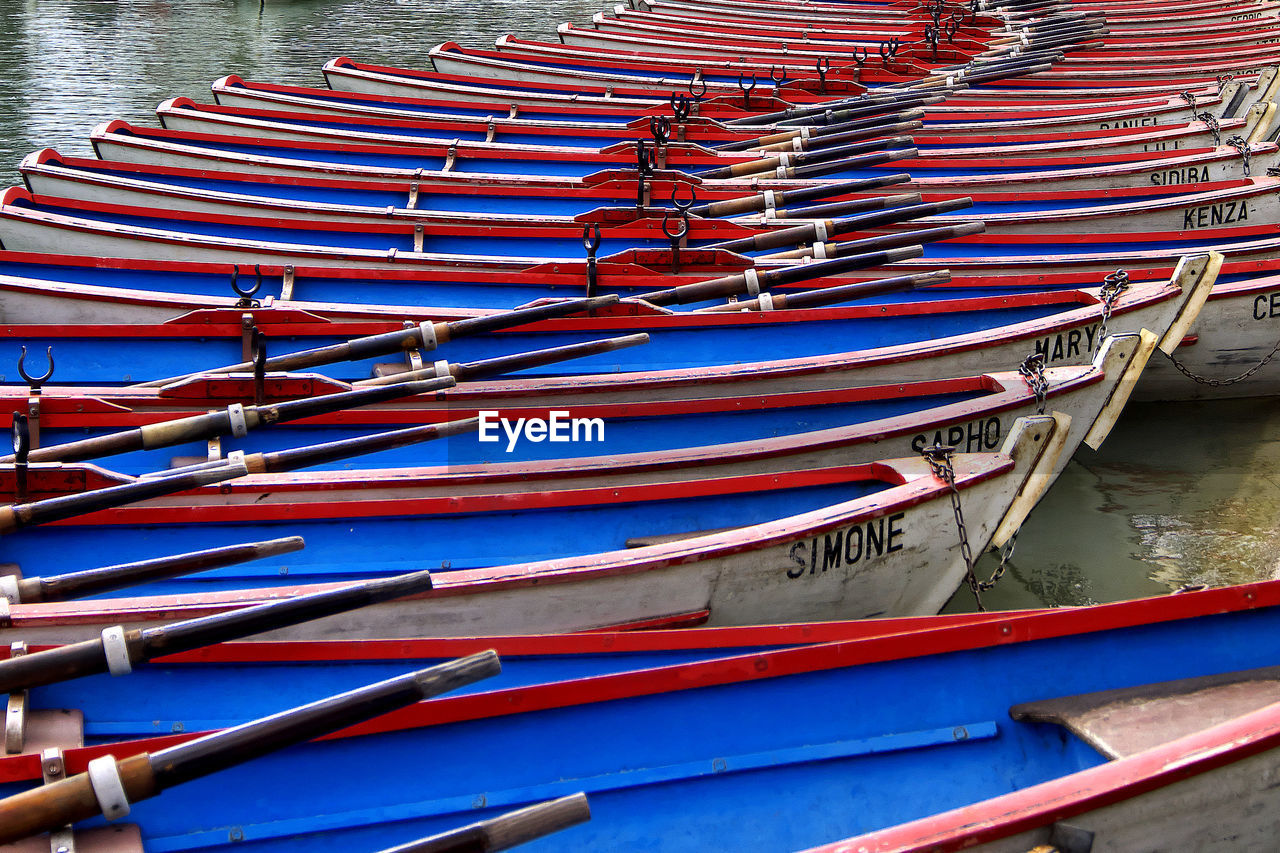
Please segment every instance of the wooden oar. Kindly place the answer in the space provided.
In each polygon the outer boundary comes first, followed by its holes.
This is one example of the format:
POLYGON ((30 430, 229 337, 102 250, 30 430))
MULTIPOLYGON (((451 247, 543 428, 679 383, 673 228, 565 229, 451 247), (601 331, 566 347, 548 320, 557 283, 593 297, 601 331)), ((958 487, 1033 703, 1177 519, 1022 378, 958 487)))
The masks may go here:
POLYGON ((244 459, 227 459, 196 470, 185 470, 154 477, 138 478, 131 482, 97 489, 87 492, 0 507, 0 534, 137 502, 243 476, 249 473, 244 459))
POLYGON ((360 381, 354 384, 362 386, 378 385, 389 381, 402 381, 404 377, 432 376, 436 370, 447 370, 457 381, 474 381, 478 379, 613 351, 647 343, 650 337, 646 332, 637 334, 584 342, 464 363, 445 363, 389 377, 380 377, 360 381))
MULTIPOLYGON (((803 189, 773 191, 772 200, 779 216, 792 205, 843 194, 868 191, 908 181, 912 178, 905 172, 878 177, 849 181, 834 181, 803 189)), ((704 217, 725 217, 766 210, 769 206, 770 197, 762 193, 689 207, 689 214, 704 217)))
POLYGON ((953 225, 943 226, 871 236, 849 241, 816 244, 789 251, 762 255, 760 259, 778 260, 799 259, 814 257, 818 245, 822 245, 820 257, 828 259, 842 257, 848 254, 854 254, 918 244, 922 245, 934 242, 983 233, 986 228, 984 221, 977 220, 953 225))
POLYGON ((692 174, 704 180, 719 180, 745 177, 790 168, 816 165, 861 154, 893 149, 898 150, 911 146, 913 142, 911 137, 900 136, 888 138, 871 140, 789 155, 784 154, 713 169, 699 170, 692 174))
POLYGON ((590 820, 590 810, 585 793, 578 793, 517 810, 454 830, 380 851, 380 853, 497 853, 590 820))
MULTIPOLYGON (((457 321, 432 323, 424 322, 413 328, 353 339, 347 342, 266 358, 265 371, 297 371, 341 361, 355 361, 411 349, 434 350, 438 344, 466 336, 514 327, 604 307, 617 301, 618 296, 609 295, 555 302, 457 321)), ((246 372, 254 369, 253 362, 244 362, 137 384, 132 387, 157 387, 207 374, 246 372)))
POLYGON ((105 628, 99 638, 0 660, 0 693, 13 692, 102 673, 125 675, 136 665, 160 657, 283 628, 430 590, 433 585, 429 569, 345 585, 330 589, 154 627, 126 630, 120 627, 105 628))
POLYGON ((738 140, 713 146, 717 151, 732 151, 761 150, 772 145, 783 145, 790 147, 799 139, 801 147, 819 138, 852 131, 864 131, 875 133, 882 128, 892 127, 902 123, 924 118, 924 110, 912 109, 862 118, 818 128, 809 128, 807 133, 798 127, 781 133, 772 133, 749 140, 738 140))
POLYGON ((301 550, 304 546, 303 537, 294 536, 270 540, 226 546, 164 557, 44 577, 20 578, 10 576, 0 578, 0 594, 12 604, 62 601, 110 591, 142 583, 228 566, 301 550))
POLYGON ((923 248, 917 245, 861 254, 850 255, 842 258, 776 269, 753 270, 748 274, 739 274, 647 293, 637 297, 655 305, 686 304, 711 300, 752 292, 751 277, 755 277, 755 292, 766 291, 781 285, 839 274, 855 269, 877 266, 923 256, 923 248))
POLYGON ((747 237, 710 244, 703 248, 713 248, 736 252, 752 252, 814 242, 824 242, 830 237, 855 231, 909 221, 922 217, 936 215, 965 209, 974 205, 971 198, 963 198, 897 207, 888 210, 831 220, 821 220, 817 222, 779 230, 759 233, 747 237))
POLYGON ((694 313, 731 313, 744 311, 816 308, 890 293, 908 291, 921 287, 948 283, 951 279, 951 272, 945 270, 828 287, 796 292, 770 294, 765 301, 761 297, 697 309, 694 313))
POLYGON ((488 651, 344 693, 183 743, 151 754, 144 753, 120 760, 109 755, 92 760, 87 772, 0 800, 0 843, 9 843, 101 814, 113 821, 128 814, 131 803, 152 797, 168 788, 332 732, 497 674, 501 669, 496 653, 488 651))
POLYGON ((804 107, 792 107, 782 111, 726 121, 726 125, 754 124, 800 125, 804 124, 827 125, 908 109, 935 105, 944 101, 946 96, 924 94, 912 91, 887 91, 883 94, 863 99, 855 98, 804 107))
POLYGON ((60 496, 33 502, 0 507, 0 534, 125 505, 254 473, 284 472, 358 455, 372 453, 472 430, 479 425, 478 417, 452 422, 415 427, 286 450, 245 455, 232 454, 229 458, 140 477, 131 482, 78 494, 60 496))
MULTIPOLYGON (((882 137, 909 138, 909 134, 919 131, 925 126, 922 120, 914 119, 870 128, 843 131, 802 141, 801 147, 803 151, 817 152, 865 139, 882 137)), ((756 149, 762 151, 782 151, 792 149, 794 146, 780 144, 756 149)))
MULTIPOLYGON (((233 405, 222 411, 187 417, 99 436, 44 447, 29 451, 30 462, 71 462, 104 457, 132 451, 154 449, 226 435, 242 435, 260 426, 287 422, 449 388, 457 383, 453 377, 447 376, 421 381, 396 383, 374 388, 366 388, 269 405, 233 405)), ((14 456, 0 457, 0 463, 13 463, 14 456)))

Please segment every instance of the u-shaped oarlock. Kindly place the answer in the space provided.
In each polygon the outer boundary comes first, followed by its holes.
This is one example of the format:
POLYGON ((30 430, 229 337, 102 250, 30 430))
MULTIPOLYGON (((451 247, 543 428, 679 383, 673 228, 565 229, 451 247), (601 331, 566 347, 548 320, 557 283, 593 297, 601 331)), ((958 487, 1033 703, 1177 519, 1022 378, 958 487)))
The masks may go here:
POLYGON ((15 503, 25 503, 27 492, 27 479, 29 454, 31 447, 30 428, 27 416, 20 412, 14 411, 12 415, 12 444, 14 457, 15 479, 15 503))
POLYGON ((758 82, 753 73, 750 81, 750 85, 746 84, 744 76, 740 73, 738 77, 737 84, 744 96, 744 109, 748 108, 750 96, 756 87, 758 82))
POLYGON ((771 65, 769 73, 770 79, 774 82, 776 86, 780 86, 787 82, 788 79, 785 65, 776 67, 771 65))
POLYGON ((671 120, 663 116, 655 116, 649 117, 649 126, 651 135, 656 145, 664 145, 669 141, 671 133, 671 120))
POLYGON ((670 102, 672 109, 674 119, 678 124, 687 121, 691 113, 691 101, 690 97, 681 93, 672 92, 670 96, 670 102))
POLYGON ((696 100, 700 100, 708 91, 708 86, 705 80, 699 77, 695 77, 690 79, 688 86, 688 90, 691 96, 696 100))
POLYGON ((243 289, 239 283, 239 265, 234 265, 232 271, 230 285, 239 298, 236 308, 247 308, 258 307, 259 303, 252 298, 262 286, 262 277, 259 265, 255 265, 256 280, 253 286, 247 290, 243 289))
POLYGON ((653 153, 643 139, 637 141, 636 150, 637 159, 636 166, 637 173, 636 208, 639 209, 645 207, 645 198, 646 180, 653 175, 653 153))
POLYGON ((689 228, 688 211, 681 211, 678 222, 680 227, 675 232, 669 229, 668 224, 671 217, 671 211, 667 210, 664 214, 661 226, 664 233, 669 237, 671 253, 671 273, 679 272, 679 260, 680 242, 687 235, 689 228))
MULTIPOLYGON (((865 47, 855 47, 852 51, 852 58, 860 71, 869 57, 869 50, 865 47)), ((825 87, 825 80, 826 72, 830 70, 830 61, 825 59, 826 63, 825 69, 820 68, 820 76, 825 87)))
POLYGON ((948 43, 953 43, 960 27, 960 23, 954 19, 950 19, 942 26, 948 43))
POLYGON ((879 52, 883 63, 887 65, 888 61, 896 56, 900 48, 900 40, 895 36, 887 42, 882 42, 879 46, 879 52))
POLYGON ((586 275, 587 279, 586 296, 590 298, 596 296, 597 286, 597 253, 601 243, 601 234, 600 227, 597 223, 584 225, 583 234, 583 244, 587 254, 587 259, 586 275))
POLYGON ((266 335, 255 326, 252 330, 250 336, 251 359, 253 366, 254 399, 255 405, 263 405, 265 401, 265 377, 267 357, 266 335))
POLYGON ((683 201, 677 197, 681 184, 677 183, 673 185, 670 199, 677 211, 679 211, 686 220, 686 231, 687 229, 687 218, 688 212, 694 205, 697 201, 696 188, 692 183, 687 185, 690 194, 687 201, 683 201))
POLYGON ((27 348, 22 346, 17 365, 17 369, 21 377, 28 385, 32 394, 39 394, 42 385, 52 377, 55 365, 51 346, 46 350, 48 364, 47 369, 42 376, 32 377, 25 369, 25 360, 27 356, 27 348))

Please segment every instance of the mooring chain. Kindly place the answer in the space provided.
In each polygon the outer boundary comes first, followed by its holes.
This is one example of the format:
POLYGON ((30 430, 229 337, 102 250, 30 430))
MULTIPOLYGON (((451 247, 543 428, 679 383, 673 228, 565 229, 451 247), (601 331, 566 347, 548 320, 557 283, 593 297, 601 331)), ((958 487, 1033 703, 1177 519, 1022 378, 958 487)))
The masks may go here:
POLYGON ((1280 352, 1280 341, 1278 341, 1269 354, 1247 370, 1233 377, 1222 379, 1209 378, 1196 374, 1188 368, 1171 353, 1166 356, 1175 368, 1190 379, 1200 384, 1215 387, 1229 386, 1248 379, 1272 361, 1280 352))
POLYGON ((1100 291, 1103 306, 1102 317, 1097 340, 1100 346, 1107 334, 1108 323, 1120 295, 1129 288, 1130 280, 1127 271, 1123 269, 1118 270, 1104 277, 1104 283, 1100 291))
POLYGON ((1188 90, 1180 93, 1180 97, 1185 101, 1186 101, 1193 115, 1196 113, 1197 105, 1197 101, 1194 93, 1188 90))
POLYGON ((1019 366, 1018 371, 1036 397, 1038 414, 1045 414, 1048 386, 1048 381, 1045 375, 1045 358, 1043 353, 1037 352, 1026 357, 1019 366))
POLYGON ((1227 145, 1234 147, 1240 153, 1243 163, 1243 173, 1245 177, 1250 177, 1251 173, 1251 149, 1246 139, 1240 135, 1234 135, 1227 140, 1227 145))
POLYGON ((973 594, 979 611, 985 611, 980 596, 981 592, 991 588, 998 579, 993 575, 992 579, 985 583, 979 582, 974 571, 975 563, 964 518, 958 489, 956 485, 952 457, 955 452, 954 448, 936 444, 921 450, 922 457, 927 461, 934 476, 941 480, 947 485, 959 538, 961 554, 965 567, 965 581, 973 594))
POLYGON ((1201 112, 1194 117, 1204 123, 1211 134, 1214 142, 1216 148, 1222 144, 1221 137, 1221 126, 1218 120, 1211 114, 1207 112, 1201 112))

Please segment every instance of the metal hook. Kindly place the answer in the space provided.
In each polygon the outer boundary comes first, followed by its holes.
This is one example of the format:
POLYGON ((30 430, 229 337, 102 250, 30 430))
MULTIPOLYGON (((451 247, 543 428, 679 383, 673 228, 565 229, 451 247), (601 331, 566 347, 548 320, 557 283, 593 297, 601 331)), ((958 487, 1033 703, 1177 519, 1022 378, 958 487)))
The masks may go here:
POLYGON ((943 27, 948 43, 953 43, 960 27, 960 23, 953 18, 947 21, 943 26, 943 27))
POLYGON ((689 92, 695 100, 700 100, 708 92, 708 87, 705 79, 697 78, 698 79, 691 78, 688 87, 689 92), (700 84, 700 92, 695 86, 695 84, 700 84))
POLYGON ((254 399, 255 405, 263 405, 265 401, 265 374, 267 358, 266 336, 255 325, 251 333, 251 360, 253 364, 254 399))
POLYGON ((650 132, 656 145, 664 145, 669 141, 671 130, 671 120, 663 116, 658 116, 650 116, 649 121, 650 132))
POLYGON ((260 290, 262 283, 262 278, 259 266, 255 264, 255 270, 257 277, 254 285, 251 289, 245 290, 241 288, 238 282, 239 274, 239 266, 234 264, 230 283, 232 289, 239 297, 236 307, 243 308, 259 307, 259 303, 251 298, 260 290))
POLYGON ((47 348, 48 368, 42 376, 33 377, 26 372, 25 361, 27 354, 26 346, 22 346, 17 365, 18 372, 24 381, 26 381, 32 392, 38 394, 43 383, 47 382, 52 377, 54 370, 54 360, 51 346, 47 348))
POLYGON ((28 417, 20 412, 14 411, 12 415, 12 444, 14 453, 15 481, 15 503, 22 503, 26 502, 27 486, 28 463, 30 448, 30 435, 28 417))
MULTIPOLYGON (((852 52, 853 59, 859 70, 860 70, 869 57, 869 50, 865 47, 855 47, 852 52)), ((824 83, 825 85, 825 71, 820 71, 824 83)), ((828 59, 826 69, 828 71, 830 67, 830 63, 828 59)))
POLYGON ((738 77, 737 84, 744 95, 744 109, 749 108, 749 100, 751 92, 756 88, 758 82, 754 74, 752 75, 750 85, 746 85, 744 81, 744 76, 740 73, 738 77))
POLYGON ((821 57, 816 61, 815 66, 820 82, 820 92, 826 94, 826 76, 830 70, 831 64, 829 58, 825 57, 821 57))
POLYGON ((771 65, 770 68, 770 78, 776 85, 780 86, 788 80, 785 64, 784 66, 776 66, 781 75, 775 74, 775 66, 771 65))
POLYGON ((652 176, 654 163, 653 153, 648 147, 643 139, 637 141, 636 151, 637 155, 637 186, 636 205, 637 209, 643 208, 645 204, 645 195, 646 179, 652 176))
POLYGON ((900 40, 895 36, 886 43, 882 42, 879 46, 879 51, 883 64, 887 65, 889 60, 896 56, 900 48, 900 40))
POLYGON ((683 214, 687 213, 697 201, 696 188, 693 184, 687 184, 690 195, 688 201, 682 201, 676 197, 682 184, 677 183, 672 186, 671 201, 675 208, 683 214))

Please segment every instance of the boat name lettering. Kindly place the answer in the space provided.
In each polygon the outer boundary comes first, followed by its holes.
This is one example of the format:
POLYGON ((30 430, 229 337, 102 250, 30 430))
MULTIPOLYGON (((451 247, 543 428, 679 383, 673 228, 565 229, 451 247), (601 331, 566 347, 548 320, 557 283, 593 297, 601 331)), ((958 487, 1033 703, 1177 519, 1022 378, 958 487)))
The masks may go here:
POLYGON ((1189 166, 1155 173, 1151 174, 1151 181, 1153 185, 1162 186, 1177 184, 1209 181, 1209 168, 1203 167, 1189 166))
POLYGON ((971 421, 963 425, 952 425, 943 429, 936 430, 931 434, 918 434, 911 439, 912 451, 919 452, 927 446, 945 446, 959 448, 964 452, 980 452, 994 449, 999 446, 1002 430, 1002 426, 999 417, 993 416, 988 418, 971 421))
POLYGON ((1280 318, 1280 291, 1273 291, 1268 294, 1263 294, 1256 297, 1253 304, 1253 319, 1258 320, 1280 318))
POLYGON ((1174 150, 1181 149, 1180 140, 1163 141, 1144 144, 1142 150, 1145 152, 1157 151, 1174 150))
POLYGON ((546 440, 553 443, 580 442, 602 442, 604 438, 604 423, 602 418, 573 418, 568 411, 551 410, 547 419, 533 417, 512 419, 504 417, 497 411, 486 410, 479 412, 478 436, 480 442, 495 443, 500 441, 499 426, 507 439, 506 453, 512 452, 522 436, 527 440, 536 443, 546 440))
POLYGON ((1138 127, 1157 126, 1157 118, 1149 116, 1135 119, 1126 119, 1114 122, 1102 122, 1099 126, 1100 130, 1133 128, 1138 127))
POLYGON ((813 575, 824 573, 829 569, 853 566, 869 559, 902 550, 904 529, 901 525, 906 513, 900 512, 892 515, 834 531, 812 539, 794 543, 790 550, 790 558, 794 565, 786 571, 787 578, 798 579, 806 574, 813 575))
POLYGON ((1258 19, 1262 16, 1262 12, 1251 12, 1247 13, 1243 13, 1231 16, 1228 20, 1232 22, 1258 19))
POLYGON ((1197 207, 1184 211, 1183 228, 1186 229, 1210 227, 1238 222, 1247 221, 1249 216, 1249 212, 1246 200, 1221 202, 1213 205, 1197 207))
POLYGON ((1035 352, 1043 356, 1047 365, 1070 358, 1076 358, 1093 352, 1098 329, 1096 324, 1079 329, 1075 329, 1037 340, 1035 344, 1035 352))

